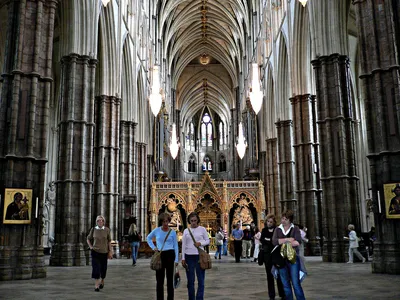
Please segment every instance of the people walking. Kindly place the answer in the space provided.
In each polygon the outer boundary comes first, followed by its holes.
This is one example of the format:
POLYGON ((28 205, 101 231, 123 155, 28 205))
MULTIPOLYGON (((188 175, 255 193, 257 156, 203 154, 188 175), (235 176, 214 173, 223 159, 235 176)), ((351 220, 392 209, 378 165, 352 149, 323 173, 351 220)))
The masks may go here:
POLYGON ((132 265, 135 266, 136 266, 137 256, 138 258, 138 253, 140 246, 141 236, 137 229, 137 227, 135 223, 132 223, 130 226, 128 233, 128 239, 131 246, 132 258, 132 265))
POLYGON ((258 228, 259 227, 255 227, 254 232, 255 232, 254 237, 254 252, 253 254, 254 262, 257 262, 258 257, 259 253, 260 243, 261 233, 258 228))
POLYGON ((221 227, 220 226, 215 236, 215 241, 217 248, 217 250, 215 254, 215 258, 216 260, 218 256, 219 259, 221 259, 223 243, 224 239, 224 234, 221 227))
POLYGON ((95 286, 94 290, 97 292, 104 288, 104 282, 107 273, 107 269, 108 259, 112 259, 112 251, 110 231, 109 227, 105 227, 105 218, 99 214, 96 219, 96 226, 91 229, 87 238, 87 243, 91 251, 92 265, 92 278, 95 279, 95 286))
POLYGON ((232 232, 232 236, 234 244, 234 250, 235 258, 235 262, 238 263, 240 262, 240 258, 242 254, 242 246, 243 232, 240 228, 240 224, 239 223, 235 225, 234 226, 233 224, 234 228, 232 232))
POLYGON ((223 230, 224 237, 223 244, 223 255, 226 256, 228 255, 228 233, 224 228, 223 230))
POLYGON ((299 246, 301 242, 301 235, 299 227, 293 224, 294 215, 291 210, 283 211, 281 218, 281 223, 274 232, 272 241, 275 246, 280 245, 287 244, 294 248, 296 252, 296 259, 294 263, 292 263, 287 260, 285 265, 281 268, 279 268, 279 275, 282 281, 286 300, 292 300, 293 298, 292 286, 297 300, 304 300, 305 296, 301 284, 301 278, 305 278, 300 275, 305 273, 304 263, 299 254, 299 246))
POLYGON ((199 247, 203 248, 210 243, 210 240, 207 231, 203 226, 199 226, 200 219, 197 213, 191 212, 187 219, 190 226, 184 230, 182 238, 182 265, 186 270, 188 294, 188 300, 204 300, 204 294, 205 270, 201 269, 199 261, 199 247), (195 292, 195 275, 197 276, 198 286, 196 294, 195 292))
POLYGON ((168 224, 171 222, 171 215, 167 213, 161 213, 158 218, 161 226, 154 229, 147 237, 148 245, 155 251, 160 251, 162 248, 161 256, 162 268, 156 271, 156 290, 157 300, 164 300, 164 280, 166 275, 167 281, 167 300, 174 300, 174 284, 173 279, 175 271, 175 268, 178 264, 179 254, 177 238, 175 230, 170 229, 168 224), (156 246, 153 242, 153 237, 156 241, 156 246))
POLYGON ((353 260, 354 254, 359 258, 362 263, 365 263, 366 260, 361 254, 358 250, 359 244, 357 235, 355 231, 355 227, 353 224, 349 224, 348 227, 349 234, 347 238, 345 235, 344 239, 349 240, 349 261, 346 263, 353 263, 353 260))
MULTIPOLYGON (((275 279, 272 273, 272 266, 273 268, 271 252, 274 248, 272 241, 273 234, 276 228, 276 219, 274 214, 268 214, 263 225, 266 226, 262 230, 260 239, 264 256, 264 264, 267 277, 268 293, 270 299, 275 299, 276 294, 275 289, 275 279)), ((278 293, 282 300, 285 296, 283 288, 282 282, 278 274, 276 280, 278 289, 278 293)))

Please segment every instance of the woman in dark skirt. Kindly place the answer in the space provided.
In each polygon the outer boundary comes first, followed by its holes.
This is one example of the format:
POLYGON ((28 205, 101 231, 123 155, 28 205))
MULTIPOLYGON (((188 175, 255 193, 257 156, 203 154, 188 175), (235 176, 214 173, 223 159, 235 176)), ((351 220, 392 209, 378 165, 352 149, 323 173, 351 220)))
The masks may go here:
POLYGON ((105 227, 105 218, 99 214, 96 219, 96 226, 92 228, 87 238, 87 242, 91 250, 92 264, 92 278, 95 279, 95 291, 97 292, 104 287, 104 279, 106 278, 107 268, 108 259, 112 259, 112 252, 110 230, 108 227, 105 227))

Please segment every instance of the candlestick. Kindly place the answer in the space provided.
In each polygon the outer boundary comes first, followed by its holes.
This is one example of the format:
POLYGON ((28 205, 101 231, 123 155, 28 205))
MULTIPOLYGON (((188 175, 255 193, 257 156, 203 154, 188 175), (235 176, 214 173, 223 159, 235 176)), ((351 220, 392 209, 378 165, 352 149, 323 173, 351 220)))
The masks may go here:
POLYGON ((36 205, 35 218, 39 217, 38 216, 38 197, 36 197, 36 205))

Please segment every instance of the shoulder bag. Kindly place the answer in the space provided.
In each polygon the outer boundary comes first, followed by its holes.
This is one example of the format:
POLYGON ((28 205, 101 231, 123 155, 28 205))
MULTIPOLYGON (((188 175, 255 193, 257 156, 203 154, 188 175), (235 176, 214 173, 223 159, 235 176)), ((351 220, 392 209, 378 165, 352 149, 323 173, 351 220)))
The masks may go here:
MULTIPOLYGON (((196 246, 199 252, 199 260, 200 268, 204 270, 213 268, 212 267, 212 263, 211 258, 208 253, 199 247, 196 246)), ((193 240, 194 244, 196 244, 196 240, 195 240, 193 235, 189 227, 187 228, 193 240)))
POLYGON ((156 270, 156 271, 161 269, 162 268, 161 253, 167 239, 172 229, 170 229, 165 238, 161 248, 160 251, 156 251, 153 255, 150 262, 150 267, 152 270, 156 270))
POLYGON ((260 244, 260 247, 257 259, 258 265, 261 266, 264 264, 264 253, 262 248, 260 244))
MULTIPOLYGON (((273 265, 277 268, 282 268, 286 265, 287 259, 287 251, 285 244, 283 244, 275 246, 271 252, 271 260, 273 265)), ((290 229, 289 233, 286 235, 284 236, 286 237, 291 236, 292 232, 292 229, 290 229)), ((292 250, 294 250, 293 247, 292 250)))

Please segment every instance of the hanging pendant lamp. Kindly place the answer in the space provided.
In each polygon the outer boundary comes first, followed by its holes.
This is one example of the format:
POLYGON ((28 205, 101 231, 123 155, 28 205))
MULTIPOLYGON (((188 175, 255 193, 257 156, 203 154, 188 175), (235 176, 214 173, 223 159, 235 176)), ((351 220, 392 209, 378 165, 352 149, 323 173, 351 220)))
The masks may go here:
POLYGON ((153 66, 152 75, 152 79, 153 81, 152 86, 152 90, 149 98, 150 106, 151 110, 155 117, 157 116, 161 108, 162 104, 162 97, 160 93, 159 71, 159 67, 156 65, 153 66))
POLYGON ((179 150, 180 144, 177 139, 176 129, 176 125, 174 122, 172 125, 172 134, 169 147, 170 148, 170 152, 173 159, 175 159, 177 156, 179 150))
POLYGON ((244 138, 243 131, 242 122, 240 122, 239 125, 239 131, 238 142, 236 145, 237 150, 239 158, 241 159, 244 157, 247 146, 247 143, 244 138))
POLYGON ((263 94, 260 88, 260 84, 258 70, 258 64, 253 62, 252 67, 252 83, 250 95, 250 102, 255 113, 257 115, 261 108, 263 100, 263 94))
POLYGON ((105 8, 107 5, 110 1, 111 0, 102 0, 102 3, 105 8))
POLYGON ((304 8, 306 6, 307 0, 299 0, 299 1, 302 5, 304 8))

